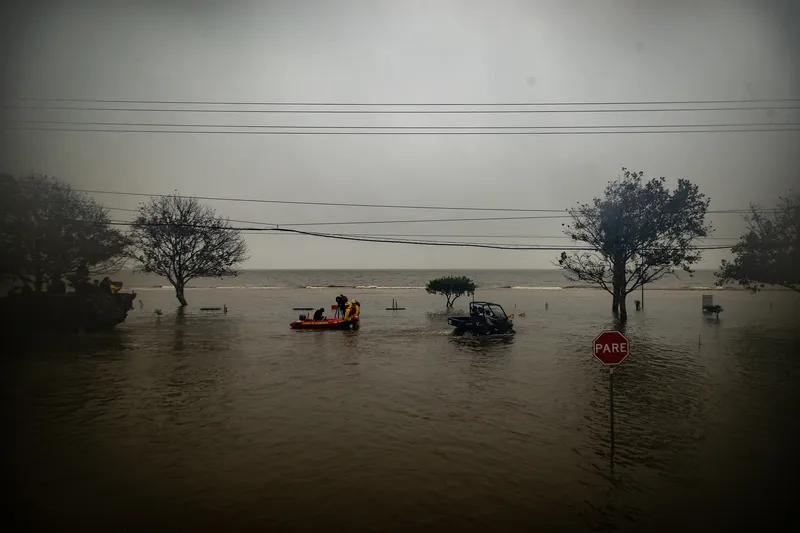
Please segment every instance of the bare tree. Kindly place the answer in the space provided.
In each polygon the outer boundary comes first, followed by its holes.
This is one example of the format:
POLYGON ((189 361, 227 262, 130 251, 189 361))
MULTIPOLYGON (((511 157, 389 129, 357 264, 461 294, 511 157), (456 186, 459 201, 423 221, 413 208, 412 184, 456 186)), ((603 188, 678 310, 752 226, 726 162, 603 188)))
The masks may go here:
POLYGON ((735 281, 752 292, 757 292, 767 284, 781 286, 800 293, 800 193, 780 199, 777 209, 770 213, 751 205, 751 212, 746 218, 748 225, 748 231, 732 249, 735 259, 731 262, 723 260, 717 276, 719 285, 729 282, 735 281))
POLYGON ((607 185, 604 198, 595 198, 591 204, 583 204, 568 210, 574 222, 564 225, 565 234, 574 241, 587 243, 594 251, 562 253, 558 262, 568 279, 599 285, 612 295, 612 312, 619 315, 624 321, 627 317, 626 295, 645 284, 650 283, 675 272, 676 267, 692 274, 691 266, 699 261, 700 255, 694 244, 696 239, 707 236, 712 229, 704 221, 710 200, 700 193, 697 186, 684 179, 679 179, 677 187, 672 193, 664 187, 665 178, 653 179, 645 183, 642 179, 643 172, 631 172, 623 168, 623 178, 607 185))
POLYGON ((139 213, 132 225, 132 235, 136 248, 137 270, 165 277, 175 288, 176 296, 182 307, 187 305, 184 291, 188 282, 197 278, 234 276, 238 274, 237 265, 248 259, 246 245, 239 231, 231 227, 227 221, 217 216, 212 208, 202 204, 195 198, 181 196, 177 194, 154 198, 139 208, 139 213))

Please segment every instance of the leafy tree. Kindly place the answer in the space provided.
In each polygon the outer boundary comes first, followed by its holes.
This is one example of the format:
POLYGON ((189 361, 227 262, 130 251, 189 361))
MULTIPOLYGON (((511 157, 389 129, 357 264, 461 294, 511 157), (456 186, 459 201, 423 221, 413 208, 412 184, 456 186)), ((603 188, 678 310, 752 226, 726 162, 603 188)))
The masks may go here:
POLYGON ((0 262, 0 274, 3 278, 23 284, 36 292, 41 292, 46 284, 51 287, 62 285, 62 278, 82 266, 94 272, 110 273, 122 267, 127 257, 129 239, 112 225, 104 208, 91 198, 54 178, 35 175, 20 179, 3 174, 0 178, 0 207, 2 214, 0 221, 0 244, 3 250, 0 262))
POLYGON ((718 286, 734 281, 753 292, 757 292, 766 285, 776 285, 800 292, 800 193, 792 196, 780 198, 777 208, 772 212, 767 212, 751 204, 751 213, 745 217, 748 224, 748 231, 731 250, 734 255, 733 261, 722 260, 720 271, 716 273, 718 286))
POLYGON ((447 299, 447 308, 452 308, 456 299, 465 294, 471 295, 474 294, 476 286, 472 280, 464 276, 446 276, 429 281, 426 287, 426 292, 430 294, 438 294, 445 295, 447 299))
POLYGON ((626 295, 640 287, 673 273, 678 268, 692 274, 691 266, 700 260, 700 256, 694 244, 696 239, 707 236, 712 229, 704 223, 709 201, 689 180, 679 179, 677 188, 671 192, 665 188, 663 177, 644 182, 642 172, 632 172, 623 167, 623 178, 609 183, 602 198, 595 198, 591 204, 583 204, 568 210, 574 222, 564 225, 564 233, 574 241, 586 243, 593 251, 562 253, 558 261, 568 279, 598 285, 612 294, 612 313, 619 314, 622 321, 627 318, 626 295))
POLYGON ((9 174, 1 174, 0 179, 0 281, 14 281, 21 278, 25 254, 22 244, 23 221, 25 218, 24 213, 19 207, 20 194, 18 181, 9 174))
POLYGON ((235 276, 238 272, 235 266, 248 259, 247 247, 239 231, 231 227, 227 221, 218 217, 213 209, 200 203, 197 199, 175 195, 158 197, 141 206, 132 226, 132 234, 137 252, 136 257, 139 264, 137 270, 165 277, 175 288, 176 296, 182 307, 187 305, 184 292, 187 283, 195 278, 235 276))

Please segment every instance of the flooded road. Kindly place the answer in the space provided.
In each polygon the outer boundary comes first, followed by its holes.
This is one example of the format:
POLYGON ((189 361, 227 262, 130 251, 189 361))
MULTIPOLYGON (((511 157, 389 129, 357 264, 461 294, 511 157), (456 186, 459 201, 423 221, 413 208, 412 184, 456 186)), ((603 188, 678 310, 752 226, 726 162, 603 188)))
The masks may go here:
POLYGON ((481 299, 500 302, 509 313, 527 312, 515 320, 518 335, 511 341, 485 343, 450 337, 441 299, 418 291, 350 291, 362 304, 363 327, 356 333, 289 331, 294 306, 327 306, 337 294, 296 290, 197 290, 188 295, 193 308, 179 316, 170 291, 141 291, 142 304, 116 332, 58 343, 50 338, 4 358, 5 423, 13 446, 5 470, 12 479, 15 514, 29 528, 79 526, 84 530, 108 529, 321 531, 480 530, 524 531, 585 530, 658 531, 705 527, 713 530, 792 519, 789 485, 797 465, 794 440, 800 433, 800 357, 796 294, 725 292, 714 299, 726 308, 718 322, 701 316, 699 292, 651 291, 645 312, 633 313, 626 329, 633 353, 615 373, 616 430, 614 463, 609 457, 608 373, 591 355, 591 341, 598 332, 611 326, 608 295, 599 291, 482 291, 481 299), (196 310, 225 303, 228 314, 196 310), (397 297, 406 312, 383 311, 397 297))

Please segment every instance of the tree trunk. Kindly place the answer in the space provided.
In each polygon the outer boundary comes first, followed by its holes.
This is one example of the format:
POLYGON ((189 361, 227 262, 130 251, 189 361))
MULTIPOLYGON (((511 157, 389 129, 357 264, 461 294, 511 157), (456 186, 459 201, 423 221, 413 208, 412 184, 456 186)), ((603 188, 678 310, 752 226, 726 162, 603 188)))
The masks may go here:
POLYGON ((43 289, 44 278, 43 271, 37 270, 35 274, 34 281, 34 291, 37 293, 41 293, 43 289))
POLYGON ((613 266, 613 279, 612 277, 613 295, 612 312, 616 315, 620 310, 620 306, 622 306, 624 310, 625 286, 625 263, 623 257, 616 255, 613 266))
POLYGON ((620 320, 624 322, 627 320, 626 295, 627 296, 624 290, 620 290, 619 300, 620 320))
POLYGON ((176 297, 180 303, 181 307, 184 307, 188 305, 184 294, 184 286, 181 284, 175 286, 176 293, 176 297))
POLYGON ((447 294, 446 293, 447 302, 446 306, 448 309, 452 308, 453 304, 451 300, 451 295, 447 294))

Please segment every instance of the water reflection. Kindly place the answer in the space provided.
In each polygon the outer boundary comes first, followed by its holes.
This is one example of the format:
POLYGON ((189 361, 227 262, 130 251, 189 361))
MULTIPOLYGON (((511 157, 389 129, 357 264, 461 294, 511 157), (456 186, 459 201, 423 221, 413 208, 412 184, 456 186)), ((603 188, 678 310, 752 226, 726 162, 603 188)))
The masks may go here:
MULTIPOLYGON (((650 298, 648 320, 630 320, 624 326, 609 320, 605 296, 598 295, 597 314, 591 314, 593 295, 563 299, 547 317, 529 317, 512 339, 480 339, 451 336, 444 313, 371 316, 357 332, 290 332, 278 305, 265 305, 263 296, 248 294, 235 303, 236 315, 168 312, 157 326, 151 313, 137 315, 114 335, 81 339, 8 360, 3 377, 8 404, 15 406, 6 426, 15 446, 13 475, 21 509, 52 524, 122 522, 141 530, 155 524, 183 530, 215 524, 233 530, 253 524, 265 529, 339 530, 358 529, 392 530, 404 525, 429 525, 436 530, 556 530, 565 523, 577 530, 624 528, 637 532, 657 530, 672 517, 688 530, 703 516, 735 525, 752 512, 764 516, 781 497, 774 488, 790 481, 800 406, 798 331, 776 324, 761 325, 743 309, 714 326, 693 315, 686 319, 680 303, 650 298), (591 356, 591 339, 602 329, 622 328, 631 341, 632 354, 615 372, 615 449, 612 475, 610 456, 608 371, 591 356)), ((519 295, 519 308, 533 309, 539 295, 519 295)), ((409 309, 424 309, 425 295, 407 302, 409 309)))
POLYGON ((498 353, 497 347, 508 346, 513 344, 515 339, 514 336, 507 335, 483 336, 461 335, 451 335, 447 338, 450 342, 462 348, 465 348, 474 353, 481 354, 498 353))
POLYGON ((175 316, 173 332, 173 353, 181 353, 185 350, 186 332, 185 316, 182 311, 175 316))
POLYGON ((443 323, 447 324, 447 318, 455 316, 466 316, 468 313, 463 310, 459 309, 447 309, 449 310, 435 311, 429 311, 425 313, 425 315, 429 321, 439 323, 443 322, 443 323))

